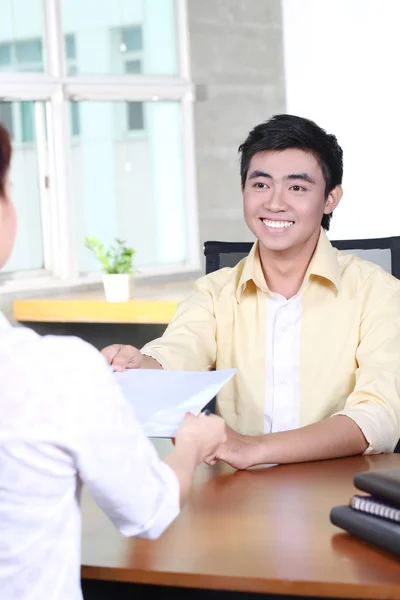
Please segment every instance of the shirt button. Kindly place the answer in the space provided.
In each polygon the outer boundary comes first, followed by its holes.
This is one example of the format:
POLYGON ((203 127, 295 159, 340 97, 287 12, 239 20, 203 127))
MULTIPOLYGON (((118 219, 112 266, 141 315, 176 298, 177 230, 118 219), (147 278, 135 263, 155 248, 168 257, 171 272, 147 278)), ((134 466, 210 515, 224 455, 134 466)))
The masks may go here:
POLYGON ((286 385, 286 381, 285 380, 281 380, 279 381, 280 385, 286 385))
POLYGON ((287 329, 286 327, 282 327, 280 330, 281 333, 284 333, 288 330, 287 329))

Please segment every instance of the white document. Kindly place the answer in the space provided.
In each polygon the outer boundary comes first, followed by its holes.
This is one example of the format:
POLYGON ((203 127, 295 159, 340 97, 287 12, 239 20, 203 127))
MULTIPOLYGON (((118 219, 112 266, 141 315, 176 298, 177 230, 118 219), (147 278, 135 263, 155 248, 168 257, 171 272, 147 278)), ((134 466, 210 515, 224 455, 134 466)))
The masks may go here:
POLYGON ((153 370, 145 369, 132 369, 119 372, 115 372, 114 375, 126 398, 132 403, 138 419, 149 437, 174 437, 187 411, 197 415, 232 377, 237 369, 203 372, 171 371, 157 369, 153 370))

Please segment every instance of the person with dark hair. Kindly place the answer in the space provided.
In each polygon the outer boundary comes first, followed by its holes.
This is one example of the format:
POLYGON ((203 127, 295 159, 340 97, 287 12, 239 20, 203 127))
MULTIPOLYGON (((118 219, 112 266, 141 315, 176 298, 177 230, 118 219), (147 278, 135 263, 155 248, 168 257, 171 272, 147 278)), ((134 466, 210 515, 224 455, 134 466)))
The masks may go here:
POLYGON ((222 269, 196 281, 192 295, 181 304, 163 336, 139 350, 130 346, 111 345, 103 350, 107 360, 117 368, 155 368, 197 370, 237 368, 237 374, 217 397, 217 411, 229 425, 227 442, 220 447, 213 460, 221 459, 238 468, 267 463, 287 463, 393 451, 400 436, 400 282, 378 266, 356 256, 339 252, 332 247, 325 233, 342 196, 343 154, 335 136, 327 133, 312 121, 294 115, 278 115, 253 129, 239 149, 245 221, 257 240, 248 256, 235 267, 222 269))
MULTIPOLYGON (((216 448, 227 439, 223 419, 214 415, 204 417, 187 414, 177 434, 174 451, 162 462, 141 428, 129 403, 123 396, 106 362, 99 352, 78 338, 42 337, 27 329, 12 327, 0 312, 0 529, 0 600, 22 600, 26 598, 69 600, 81 600, 80 579, 80 494, 82 483, 87 486, 96 501, 125 536, 158 537, 178 515, 180 506, 187 500, 196 466, 215 453, 216 448)), ((16 220, 8 179, 11 157, 10 135, 0 123, 0 269, 5 263, 13 246, 16 229, 16 220)))
POLYGON ((10 137, 7 131, 0 125, 0 214, 0 218, 2 218, 2 225, 0 245, 0 265, 3 265, 8 259, 11 252, 16 232, 16 215, 14 207, 12 203, 7 201, 10 197, 10 187, 8 174, 10 166, 12 153, 10 137))
MULTIPOLYGON (((274 151, 281 151, 294 148, 313 154, 319 163, 325 182, 325 195, 326 201, 330 193, 338 186, 342 184, 343 172, 343 152, 334 135, 328 134, 312 121, 289 115, 280 115, 274 117, 267 122, 256 126, 249 134, 245 142, 239 146, 239 151, 241 155, 240 170, 242 189, 245 187, 247 175, 251 160, 257 152, 274 151)), ((321 224, 325 230, 329 230, 332 212, 324 212, 321 224)))

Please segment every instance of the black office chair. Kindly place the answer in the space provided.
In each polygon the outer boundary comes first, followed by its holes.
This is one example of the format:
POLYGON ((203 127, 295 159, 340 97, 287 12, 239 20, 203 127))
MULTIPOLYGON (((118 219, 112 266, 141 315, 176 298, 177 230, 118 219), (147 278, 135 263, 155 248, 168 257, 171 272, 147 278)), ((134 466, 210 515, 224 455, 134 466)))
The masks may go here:
MULTIPOLYGON (((334 247, 344 252, 355 254, 363 258, 379 265, 394 276, 400 279, 400 236, 372 239, 344 240, 336 240, 331 242, 334 247)), ((221 242, 209 241, 204 243, 204 253, 206 260, 206 275, 224 267, 235 267, 239 261, 248 255, 253 244, 252 242, 221 242)), ((400 440, 393 452, 400 453, 400 440)), ((213 403, 209 406, 210 410, 215 408, 214 400, 213 403)))
MULTIPOLYGON (((358 255, 379 265, 400 280, 400 236, 385 238, 350 240, 337 240, 331 242, 333 246, 342 251, 358 255)), ((253 244, 252 242, 219 242, 209 241, 204 243, 204 254, 206 258, 206 275, 224 267, 234 267, 243 258, 247 256, 253 244)))

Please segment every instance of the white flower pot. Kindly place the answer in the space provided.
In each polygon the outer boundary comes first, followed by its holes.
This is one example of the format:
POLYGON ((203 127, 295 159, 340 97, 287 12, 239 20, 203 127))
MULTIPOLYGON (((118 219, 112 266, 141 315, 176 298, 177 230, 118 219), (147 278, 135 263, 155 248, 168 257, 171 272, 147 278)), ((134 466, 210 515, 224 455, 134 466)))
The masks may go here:
POLYGON ((103 274, 103 282, 106 299, 109 302, 123 302, 127 301, 131 298, 133 289, 133 279, 131 275, 125 274, 103 274))

